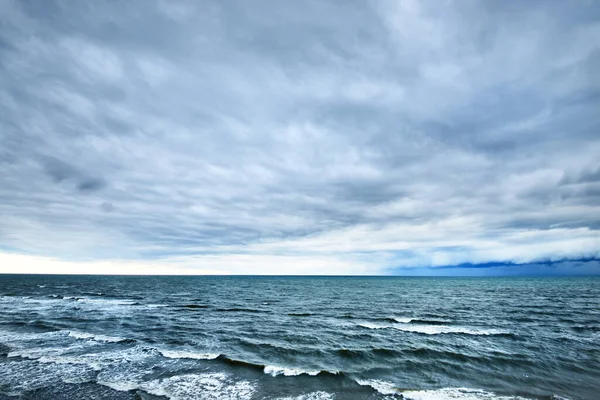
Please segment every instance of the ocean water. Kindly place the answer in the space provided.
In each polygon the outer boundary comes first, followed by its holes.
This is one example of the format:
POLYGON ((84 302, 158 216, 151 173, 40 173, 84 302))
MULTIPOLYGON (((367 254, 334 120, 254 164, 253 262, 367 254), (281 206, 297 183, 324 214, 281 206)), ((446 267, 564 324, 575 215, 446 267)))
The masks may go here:
POLYGON ((600 399, 600 278, 401 278, 379 277, 142 277, 1 275, 0 280, 0 399, 303 399, 503 399, 600 399))

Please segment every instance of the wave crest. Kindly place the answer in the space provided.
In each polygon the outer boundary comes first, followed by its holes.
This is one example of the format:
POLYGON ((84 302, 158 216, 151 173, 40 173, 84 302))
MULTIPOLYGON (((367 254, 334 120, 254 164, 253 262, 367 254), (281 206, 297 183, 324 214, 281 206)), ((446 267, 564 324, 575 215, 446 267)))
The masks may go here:
POLYGON ((185 351, 167 350, 160 349, 158 350, 165 358, 180 359, 191 359, 208 360, 212 360, 218 358, 221 354, 213 353, 201 353, 185 351))

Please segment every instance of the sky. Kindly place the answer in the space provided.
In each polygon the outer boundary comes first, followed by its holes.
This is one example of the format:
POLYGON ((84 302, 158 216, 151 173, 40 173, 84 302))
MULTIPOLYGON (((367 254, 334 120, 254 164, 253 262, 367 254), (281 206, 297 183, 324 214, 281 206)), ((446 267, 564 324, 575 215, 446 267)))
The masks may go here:
POLYGON ((600 274, 600 3, 596 1, 450 1, 226 0, 188 1, 56 1, 0 0, 0 272, 143 274, 357 274, 455 275, 600 274))

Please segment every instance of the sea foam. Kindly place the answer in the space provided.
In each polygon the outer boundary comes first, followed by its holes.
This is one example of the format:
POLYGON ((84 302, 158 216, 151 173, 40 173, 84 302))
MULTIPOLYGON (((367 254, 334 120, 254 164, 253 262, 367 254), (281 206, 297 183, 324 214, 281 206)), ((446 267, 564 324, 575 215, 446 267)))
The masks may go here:
POLYGON ((143 390, 153 395, 164 396, 172 400, 186 400, 193 399, 216 400, 249 400, 254 394, 256 390, 254 386, 248 381, 244 380, 236 380, 224 373, 204 373, 200 374, 193 374, 179 375, 167 378, 145 382, 139 385, 139 389, 143 390))
POLYGON ((216 353, 204 353, 185 351, 169 350, 159 349, 158 351, 165 357, 173 359, 193 359, 206 360, 210 360, 218 358, 220 354, 216 353))
POLYGON ((119 342, 127 341, 127 339, 119 337, 116 337, 98 334, 94 334, 85 332, 75 331, 68 331, 68 336, 78 339, 85 340, 92 340, 100 342, 118 343, 119 342))
POLYGON ((414 390, 402 391, 401 393, 404 399, 409 400, 527 400, 526 398, 515 396, 505 396, 478 389, 462 388, 441 388, 443 389, 427 390, 414 390))
POLYGON ((396 325, 392 327, 400 331, 419 333, 431 335, 442 334, 448 334, 453 333, 457 334, 478 335, 497 335, 508 334, 509 332, 493 329, 484 329, 455 326, 437 325, 396 325))
POLYGON ((292 397, 285 397, 279 398, 276 400, 332 400, 335 398, 333 394, 323 391, 315 391, 317 392, 313 392, 292 397))
POLYGON ((268 365, 264 367, 264 373, 274 376, 282 375, 285 376, 296 376, 306 374, 306 375, 315 376, 322 372, 321 370, 305 370, 301 369, 280 367, 268 365))
POLYGON ((505 396, 479 389, 463 388, 446 388, 426 390, 406 390, 398 388, 391 382, 373 379, 367 380, 357 380, 356 382, 362 386, 369 386, 379 393, 386 396, 399 396, 405 400, 531 400, 518 396, 505 396))
POLYGON ((355 381, 362 386, 369 386, 375 390, 379 393, 385 395, 393 395, 398 393, 399 391, 393 383, 381 380, 376 379, 360 380, 360 379, 355 381))

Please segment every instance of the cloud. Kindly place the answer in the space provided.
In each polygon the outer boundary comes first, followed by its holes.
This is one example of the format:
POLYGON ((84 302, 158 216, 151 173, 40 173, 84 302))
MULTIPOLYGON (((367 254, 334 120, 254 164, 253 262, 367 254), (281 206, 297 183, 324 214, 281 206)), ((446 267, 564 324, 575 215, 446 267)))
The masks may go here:
POLYGON ((595 2, 568 5, 557 1, 544 4, 416 1, 304 2, 302 6, 281 2, 165 2, 110 4, 90 1, 33 3, 4 0, 0 5, 0 245, 6 254, 83 263, 93 269, 104 262, 145 265, 240 273, 386 273, 389 269, 509 261, 517 263, 598 256, 600 219, 599 109, 600 25, 595 2))

